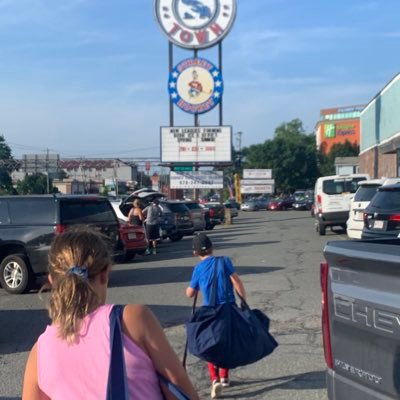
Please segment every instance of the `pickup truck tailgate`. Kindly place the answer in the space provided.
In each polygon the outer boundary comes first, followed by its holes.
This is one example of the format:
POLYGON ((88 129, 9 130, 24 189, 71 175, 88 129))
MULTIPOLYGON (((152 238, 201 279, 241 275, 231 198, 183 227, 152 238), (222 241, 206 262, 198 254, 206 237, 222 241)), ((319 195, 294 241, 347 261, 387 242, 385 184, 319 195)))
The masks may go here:
POLYGON ((384 399, 398 399, 400 392, 400 240, 371 242, 365 241, 341 241, 329 242, 324 249, 324 255, 329 265, 328 284, 328 301, 329 323, 333 370, 328 370, 328 393, 329 399, 339 400, 344 399, 361 400, 384 399))

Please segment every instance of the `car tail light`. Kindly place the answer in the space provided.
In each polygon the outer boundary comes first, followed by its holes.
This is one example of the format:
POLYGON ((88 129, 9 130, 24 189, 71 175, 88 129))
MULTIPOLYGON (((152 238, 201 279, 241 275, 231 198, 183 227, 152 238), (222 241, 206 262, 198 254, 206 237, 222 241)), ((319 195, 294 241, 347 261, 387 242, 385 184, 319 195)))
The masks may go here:
POLYGON ((400 215, 398 214, 394 214, 396 215, 390 215, 388 219, 390 220, 388 221, 391 221, 400 222, 400 215))
POLYGON ((321 296, 322 314, 322 330, 324 351, 326 363, 329 369, 333 369, 333 362, 331 344, 330 331, 329 322, 328 299, 328 287, 329 267, 328 263, 322 262, 320 265, 321 296))
POLYGON ((55 228, 55 232, 56 234, 60 234, 64 232, 66 230, 67 226, 63 224, 56 224, 55 228))
POLYGON ((215 215, 215 210, 214 209, 210 209, 209 211, 209 215, 212 217, 216 216, 215 215))
POLYGON ((317 203, 318 213, 321 213, 322 211, 322 197, 321 195, 317 195, 317 203))

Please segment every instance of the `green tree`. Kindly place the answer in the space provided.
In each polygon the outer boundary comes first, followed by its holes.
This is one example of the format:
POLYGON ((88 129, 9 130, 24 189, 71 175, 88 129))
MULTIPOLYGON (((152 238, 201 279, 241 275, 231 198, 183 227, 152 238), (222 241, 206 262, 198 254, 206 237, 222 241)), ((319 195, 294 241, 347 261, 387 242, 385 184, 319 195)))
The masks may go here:
POLYGON ((277 192, 292 192, 299 188, 308 188, 313 186, 315 181, 319 174, 315 141, 315 135, 306 134, 302 123, 298 118, 287 123, 283 123, 276 128, 274 138, 266 141, 264 143, 253 145, 243 150, 245 161, 245 168, 261 168, 272 169, 272 173, 275 180, 275 184, 277 192))
POLYGON ((12 180, 10 174, 17 166, 17 162, 13 159, 11 149, 7 144, 3 135, 0 135, 0 195, 8 194, 12 194, 13 192, 12 180))
POLYGON ((347 140, 343 143, 338 143, 333 145, 330 151, 326 155, 325 149, 321 148, 318 153, 319 166, 320 172, 322 176, 334 175, 336 173, 335 166, 335 161, 336 157, 354 157, 359 155, 359 147, 356 143, 352 143, 347 140))
MULTIPOLYGON (((47 176, 38 172, 37 174, 27 175, 25 177, 22 181, 18 181, 17 186, 17 190, 19 194, 47 194, 47 176)), ((51 179, 49 182, 49 192, 52 193, 56 191, 52 184, 51 179)))

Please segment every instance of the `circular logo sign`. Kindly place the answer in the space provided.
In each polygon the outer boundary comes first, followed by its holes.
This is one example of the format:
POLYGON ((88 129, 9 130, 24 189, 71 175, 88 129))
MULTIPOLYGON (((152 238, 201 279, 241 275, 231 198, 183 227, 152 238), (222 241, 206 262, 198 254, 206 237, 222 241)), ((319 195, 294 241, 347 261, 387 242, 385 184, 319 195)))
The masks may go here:
POLYGON ((236 0, 155 0, 154 4, 157 20, 163 31, 171 42, 183 48, 198 49, 210 47, 222 40, 229 31, 234 21, 236 14, 236 0))
POLYGON ((194 114, 199 114, 207 112, 214 108, 220 102, 223 92, 223 82, 221 73, 215 65, 206 59, 200 58, 188 58, 176 65, 169 77, 168 88, 171 100, 180 108, 186 112, 194 114))

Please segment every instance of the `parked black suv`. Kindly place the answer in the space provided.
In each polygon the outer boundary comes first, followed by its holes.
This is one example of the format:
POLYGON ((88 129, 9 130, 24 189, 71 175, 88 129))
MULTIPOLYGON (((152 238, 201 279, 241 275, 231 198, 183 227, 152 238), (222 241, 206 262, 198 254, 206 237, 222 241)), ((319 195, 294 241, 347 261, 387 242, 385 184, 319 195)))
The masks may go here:
POLYGON ((362 234, 362 239, 381 238, 396 238, 400 236, 400 184, 396 184, 392 185, 384 185, 378 188, 375 194, 372 198, 369 204, 364 211, 364 226, 362 234))
POLYGON ((174 217, 174 224, 169 225, 169 229, 166 225, 160 225, 161 229, 168 229, 164 235, 168 237, 172 241, 176 241, 181 240, 183 236, 192 235, 194 232, 194 226, 191 217, 190 211, 187 206, 183 203, 175 200, 163 200, 159 202, 164 217, 172 214, 174 217))
POLYGON ((119 236, 119 223, 110 203, 105 197, 96 196, 35 195, 30 196, 0 196, 0 284, 7 292, 18 294, 28 290, 35 276, 48 273, 48 250, 55 235, 60 233, 72 226, 87 226, 100 231, 108 237, 115 257, 119 256, 124 252, 119 236))

